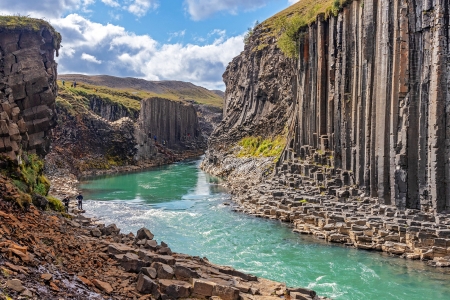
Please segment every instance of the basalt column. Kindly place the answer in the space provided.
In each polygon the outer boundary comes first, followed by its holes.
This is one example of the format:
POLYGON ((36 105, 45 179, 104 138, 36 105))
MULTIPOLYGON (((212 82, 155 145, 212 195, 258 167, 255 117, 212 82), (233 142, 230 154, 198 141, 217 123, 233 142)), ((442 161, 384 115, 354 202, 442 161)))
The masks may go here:
POLYGON ((201 134, 198 122, 197 113, 192 104, 159 98, 151 98, 142 101, 139 119, 139 123, 140 131, 145 134, 145 142, 154 140, 156 137, 156 142, 169 148, 174 150, 201 149, 206 145, 201 134))
POLYGON ((43 154, 47 152, 50 142, 50 129, 56 124, 55 101, 57 90, 56 79, 57 75, 56 64, 54 60, 55 51, 59 48, 60 37, 51 26, 40 20, 28 19, 24 21, 35 24, 29 28, 25 25, 14 29, 0 27, 0 153, 8 156, 12 159, 16 159, 21 154, 22 150, 43 154))
MULTIPOLYGON (((327 169, 329 179, 340 178, 332 184, 353 185, 365 191, 365 195, 378 198, 380 203, 395 205, 402 209, 410 208, 442 212, 450 209, 450 104, 449 1, 443 0, 366 0, 352 2, 342 9, 337 16, 326 18, 320 14, 314 23, 300 32, 295 111, 290 128, 295 131, 289 135, 290 140, 286 151, 294 151, 296 156, 304 160, 315 155, 325 155, 331 162, 327 169)), ((282 159, 289 159, 293 155, 284 155, 282 159)))

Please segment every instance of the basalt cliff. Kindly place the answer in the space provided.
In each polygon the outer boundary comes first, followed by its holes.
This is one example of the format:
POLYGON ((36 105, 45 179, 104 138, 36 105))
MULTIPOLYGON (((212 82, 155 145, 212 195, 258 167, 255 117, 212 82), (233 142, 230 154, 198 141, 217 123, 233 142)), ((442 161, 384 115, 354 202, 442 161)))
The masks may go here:
POLYGON ((47 153, 50 143, 50 129, 56 125, 55 99, 57 91, 56 80, 57 72, 54 57, 58 50, 61 37, 52 27, 45 22, 37 20, 24 26, 16 27, 13 23, 6 25, 0 24, 0 153, 5 155, 14 160, 22 155, 22 151, 35 152, 42 154, 47 153))
POLYGON ((447 266, 450 256, 450 220, 447 214, 450 210, 449 119, 450 87, 449 1, 364 0, 358 1, 301 1, 254 28, 249 37, 244 51, 230 63, 224 75, 226 90, 223 121, 212 135, 203 168, 215 174, 227 176, 242 210, 261 217, 275 218, 293 223, 297 232, 315 235, 320 238, 361 248, 384 251, 414 259, 433 260, 431 264, 447 266), (281 133, 286 139, 284 150, 275 157, 269 158, 241 155, 247 146, 243 137, 256 135, 262 139, 273 138, 281 133), (312 15, 317 16, 296 31, 294 40, 296 56, 289 58, 280 50, 277 40, 282 31, 274 29, 277 19, 298 17, 302 20, 312 15))

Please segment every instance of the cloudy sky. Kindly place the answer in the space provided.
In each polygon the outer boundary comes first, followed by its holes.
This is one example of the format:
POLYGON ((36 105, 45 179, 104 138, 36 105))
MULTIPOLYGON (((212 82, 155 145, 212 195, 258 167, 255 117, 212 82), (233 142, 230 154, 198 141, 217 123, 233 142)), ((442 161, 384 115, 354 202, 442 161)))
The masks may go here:
POLYGON ((243 33, 257 20, 262 21, 299 0, 1 0, 0 15, 24 15, 32 17, 45 18, 63 35, 62 47, 58 61, 59 65, 58 70, 60 74, 74 73, 91 74, 105 74, 123 77, 137 77, 149 80, 175 80, 188 81, 212 89, 225 89, 221 77, 228 63, 243 50, 243 33))

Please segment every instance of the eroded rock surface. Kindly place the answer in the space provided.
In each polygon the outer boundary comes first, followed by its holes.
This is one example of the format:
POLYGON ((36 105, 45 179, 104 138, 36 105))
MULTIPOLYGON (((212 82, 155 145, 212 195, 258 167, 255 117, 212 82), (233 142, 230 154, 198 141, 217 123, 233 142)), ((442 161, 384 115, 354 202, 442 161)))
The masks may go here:
POLYGON ((24 295, 34 299, 167 299, 220 297, 222 299, 236 300, 240 298, 258 300, 281 299, 278 295, 289 296, 290 292, 295 299, 324 299, 307 289, 289 289, 285 285, 240 272, 229 267, 215 265, 206 259, 177 253, 166 255, 160 254, 158 250, 169 247, 162 242, 153 248, 145 242, 153 236, 146 228, 141 229, 139 235, 120 233, 116 230, 92 236, 93 229, 113 228, 117 227, 93 224, 89 219, 80 215, 67 219, 56 213, 39 211, 32 205, 28 211, 18 210, 0 199, 0 288, 14 299, 24 295))
POLYGON ((56 80, 57 73, 54 58, 55 52, 59 46, 56 38, 51 32, 49 24, 37 31, 26 29, 11 30, 0 27, 0 154, 4 154, 15 160, 21 154, 22 150, 43 154, 47 152, 50 144, 50 129, 56 124, 55 99, 57 91, 56 80))

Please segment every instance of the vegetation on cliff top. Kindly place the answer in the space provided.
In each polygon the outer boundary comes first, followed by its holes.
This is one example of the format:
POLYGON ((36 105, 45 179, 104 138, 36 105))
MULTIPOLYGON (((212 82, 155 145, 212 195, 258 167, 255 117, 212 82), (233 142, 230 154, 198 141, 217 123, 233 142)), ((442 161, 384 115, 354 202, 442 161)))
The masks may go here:
POLYGON ((16 15, 18 16, 0 16, 0 31, 5 30, 28 30, 36 32, 40 32, 44 28, 48 29, 52 35, 54 40, 54 46, 57 51, 60 47, 60 44, 62 39, 61 34, 54 29, 49 23, 41 19, 29 18, 31 17, 16 15))
POLYGON ((302 0, 280 12, 262 23, 262 24, 273 36, 277 36, 277 42, 278 46, 286 56, 293 58, 297 58, 299 54, 298 51, 298 44, 299 34, 301 30, 316 21, 318 15, 323 14, 326 19, 333 15, 336 16, 342 7, 353 0, 302 0))
MULTIPOLYGON (((58 80, 58 96, 56 100, 57 104, 65 108, 69 113, 74 114, 79 113, 87 109, 89 109, 90 99, 94 97, 101 98, 103 101, 118 105, 129 111, 132 114, 139 111, 141 106, 140 102, 145 99, 155 97, 163 98, 175 101, 182 101, 185 99, 180 99, 180 95, 177 92, 161 94, 154 93, 141 90, 129 89, 117 89, 104 86, 100 86, 77 82, 76 88, 71 87, 72 82, 65 82, 64 86, 61 80, 58 80)), ((214 98, 197 98, 193 97, 196 103, 217 107, 221 107, 223 99, 218 96, 214 98)))
POLYGON ((59 80, 65 80, 69 85, 75 80, 78 86, 88 87, 92 92, 95 88, 99 92, 110 94, 119 94, 139 101, 146 98, 157 97, 163 98, 176 101, 192 101, 199 104, 222 108, 223 104, 223 98, 214 92, 187 82, 169 81, 147 81, 142 79, 132 78, 122 78, 105 75, 91 76, 76 74, 68 74, 66 75, 59 75, 59 80))
POLYGON ((241 149, 237 156, 240 157, 273 157, 278 158, 281 154, 283 150, 286 143, 286 138, 283 136, 278 136, 272 139, 264 139, 261 137, 247 137, 240 140, 238 144, 241 146, 241 149))

